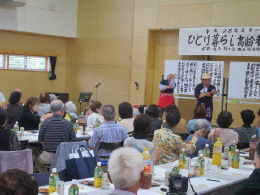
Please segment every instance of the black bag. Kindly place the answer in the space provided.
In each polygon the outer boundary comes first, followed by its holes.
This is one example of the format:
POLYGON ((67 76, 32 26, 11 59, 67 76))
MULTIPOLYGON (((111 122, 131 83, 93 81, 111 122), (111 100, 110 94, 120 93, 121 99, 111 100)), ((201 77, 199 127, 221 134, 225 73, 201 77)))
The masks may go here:
POLYGON ((97 165, 97 159, 94 157, 92 155, 89 151, 85 146, 81 145, 78 150, 79 156, 79 158, 72 159, 66 160, 66 167, 67 177, 67 181, 71 181, 73 179, 82 179, 87 178, 94 177, 94 172, 95 168, 97 165), (84 159, 80 150, 81 147, 85 148, 88 152, 90 156, 91 157, 84 157, 84 159))

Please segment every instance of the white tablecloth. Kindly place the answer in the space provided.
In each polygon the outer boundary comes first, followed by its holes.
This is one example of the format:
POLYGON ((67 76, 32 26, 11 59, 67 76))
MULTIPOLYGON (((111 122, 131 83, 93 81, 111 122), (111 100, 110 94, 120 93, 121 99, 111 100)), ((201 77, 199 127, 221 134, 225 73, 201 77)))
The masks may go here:
MULTIPOLYGON (((243 165, 237 170, 232 169, 226 170, 219 169, 219 173, 213 177, 210 170, 205 170, 204 176, 196 177, 190 179, 192 185, 195 191, 199 194, 203 194, 218 190, 222 188, 236 184, 246 180, 253 171, 255 167, 252 165, 243 165), (209 181, 211 180, 217 180, 215 181, 209 181)), ((78 183, 83 180, 77 180, 77 184, 80 188, 79 193, 86 193, 89 195, 99 195, 104 194, 102 195, 108 194, 109 191, 114 189, 114 185, 110 184, 110 189, 104 190, 84 185, 78 183)), ((169 188, 162 182, 154 181, 162 184, 158 187, 152 187, 148 190, 140 189, 139 188, 138 195, 145 195, 143 194, 152 195, 163 195, 167 193, 161 191, 161 188, 169 188)), ((166 170, 172 170, 173 166, 173 163, 169 163, 163 165, 155 166, 155 174, 159 175, 163 178, 166 170)), ((65 190, 64 195, 68 195, 68 189, 72 182, 65 182, 65 190)), ((189 184, 187 194, 194 194, 189 184)), ((94 180, 92 178, 87 180, 94 180)), ((47 187, 49 186, 44 186, 47 187)))
MULTIPOLYGON (((18 140, 20 141, 25 140, 29 140, 29 143, 38 143, 38 138, 39 132, 38 130, 34 130, 32 131, 24 131, 24 136, 23 136, 18 140)), ((77 139, 77 140, 81 140, 90 139, 92 137, 93 133, 93 131, 87 131, 87 134, 85 135, 83 135, 79 133, 76 135, 77 139)))

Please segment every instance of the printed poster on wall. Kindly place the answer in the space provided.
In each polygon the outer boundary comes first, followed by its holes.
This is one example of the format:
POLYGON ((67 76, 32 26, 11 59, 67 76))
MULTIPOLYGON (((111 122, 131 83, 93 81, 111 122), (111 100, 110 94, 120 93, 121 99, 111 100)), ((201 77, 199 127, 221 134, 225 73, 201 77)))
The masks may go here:
POLYGON ((260 56, 260 27, 205 27, 201 28, 181 28, 179 32, 179 55, 211 55, 234 56, 260 56))
POLYGON ((176 60, 166 60, 165 62, 164 79, 167 79, 167 75, 171 73, 176 73, 176 76, 175 81, 176 85, 174 91, 175 94, 194 95, 194 91, 197 84, 201 83, 201 78, 200 80, 201 75, 205 73, 209 73, 212 77, 211 82, 211 84, 215 86, 217 93, 215 96, 221 96, 222 90, 223 81, 224 63, 223 61, 198 61, 176 60))
POLYGON ((248 99, 260 99, 260 62, 230 62, 229 78, 228 95, 229 98, 248 99))

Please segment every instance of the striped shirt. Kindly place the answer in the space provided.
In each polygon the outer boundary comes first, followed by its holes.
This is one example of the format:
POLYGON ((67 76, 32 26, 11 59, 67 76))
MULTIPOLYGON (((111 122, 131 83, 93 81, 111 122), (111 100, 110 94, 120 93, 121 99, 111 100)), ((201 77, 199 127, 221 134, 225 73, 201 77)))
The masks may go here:
POLYGON ((55 114, 50 118, 46 119, 42 124, 40 129, 38 138, 39 142, 44 142, 44 148, 43 146, 44 151, 51 152, 56 152, 58 146, 61 142, 65 142, 76 141, 76 137, 75 132, 71 123, 63 118, 63 117, 57 114, 55 114))
MULTIPOLYGON (((118 143, 123 141, 128 137, 126 129, 122 126, 115 124, 115 121, 108 121, 103 125, 95 129, 92 137, 90 141, 89 146, 95 148, 95 154, 97 153, 98 149, 99 146, 101 142, 110 143, 118 143)), ((110 156, 111 152, 107 151, 108 150, 101 149, 99 153, 99 156, 110 156)))

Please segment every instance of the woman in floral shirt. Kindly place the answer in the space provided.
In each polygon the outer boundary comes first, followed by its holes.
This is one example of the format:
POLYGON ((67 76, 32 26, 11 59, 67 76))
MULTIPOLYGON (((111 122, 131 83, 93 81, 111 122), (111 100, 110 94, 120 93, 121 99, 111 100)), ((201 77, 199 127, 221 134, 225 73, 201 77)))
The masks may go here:
POLYGON ((195 144, 198 138, 202 136, 204 129, 195 132, 194 136, 193 137, 190 142, 187 143, 183 142, 181 137, 175 134, 174 135, 174 130, 181 118, 181 116, 178 110, 172 110, 167 113, 166 120, 167 125, 163 128, 155 131, 153 141, 155 148, 161 148, 161 152, 158 156, 156 160, 156 164, 162 164, 175 161, 179 159, 179 155, 182 151, 182 148, 184 148, 186 154, 191 154, 195 152, 196 148, 195 144))

